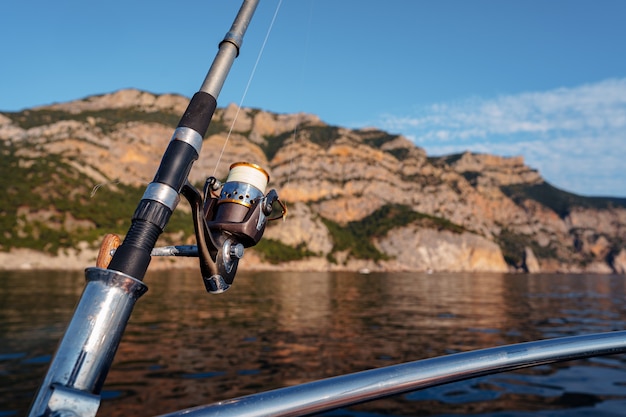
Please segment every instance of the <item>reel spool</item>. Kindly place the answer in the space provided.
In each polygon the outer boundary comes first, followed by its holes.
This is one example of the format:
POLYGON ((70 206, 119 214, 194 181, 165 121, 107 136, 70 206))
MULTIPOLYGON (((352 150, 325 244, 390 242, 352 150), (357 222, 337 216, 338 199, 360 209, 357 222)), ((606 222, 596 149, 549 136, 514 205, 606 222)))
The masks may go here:
POLYGON ((214 220, 217 222, 241 222, 250 209, 256 202, 264 197, 265 189, 269 180, 269 174, 262 168, 255 164, 244 162, 238 162, 231 165, 228 177, 222 188, 217 204, 217 208, 214 220))

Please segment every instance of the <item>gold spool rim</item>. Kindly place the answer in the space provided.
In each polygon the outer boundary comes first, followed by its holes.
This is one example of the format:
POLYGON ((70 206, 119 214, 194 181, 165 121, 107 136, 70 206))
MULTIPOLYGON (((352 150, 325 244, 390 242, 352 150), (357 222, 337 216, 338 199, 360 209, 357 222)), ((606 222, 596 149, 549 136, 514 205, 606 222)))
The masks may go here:
POLYGON ((222 199, 218 200, 217 205, 219 205, 225 203, 232 203, 241 205, 246 207, 249 208, 253 205, 252 204, 248 202, 236 199, 230 198, 224 198, 226 199, 222 199))
POLYGON ((256 164, 248 162, 236 162, 232 164, 231 164, 229 168, 229 170, 231 170, 235 167, 240 166, 245 166, 253 168, 263 173, 266 177, 269 183, 270 177, 266 170, 264 169, 260 166, 256 164))

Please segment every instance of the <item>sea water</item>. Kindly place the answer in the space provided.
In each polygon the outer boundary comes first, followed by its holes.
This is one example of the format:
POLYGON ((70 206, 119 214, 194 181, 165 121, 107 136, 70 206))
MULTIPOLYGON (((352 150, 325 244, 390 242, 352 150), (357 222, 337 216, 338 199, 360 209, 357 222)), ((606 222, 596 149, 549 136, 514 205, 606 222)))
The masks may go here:
MULTIPOLYGON (((341 374, 469 350, 540 339, 626 329, 626 308, 624 275, 550 275, 441 273, 427 274, 406 273, 364 274, 350 273, 240 272, 232 288, 222 295, 207 295, 198 271, 151 272, 144 278, 149 290, 136 305, 104 387, 99 416, 154 415, 341 374)), ((419 415, 434 416, 472 415, 477 416, 626 416, 626 357, 618 355, 544 366, 478 378, 383 399, 326 414, 333 416, 419 415)), ((30 271, 26 272, 0 272, 0 417, 25 414, 85 285, 83 273, 30 271)))

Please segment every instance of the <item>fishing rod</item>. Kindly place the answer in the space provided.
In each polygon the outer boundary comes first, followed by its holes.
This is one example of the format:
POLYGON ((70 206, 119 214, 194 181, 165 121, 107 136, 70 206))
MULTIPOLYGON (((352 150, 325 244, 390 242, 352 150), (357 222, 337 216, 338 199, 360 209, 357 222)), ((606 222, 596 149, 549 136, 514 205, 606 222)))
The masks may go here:
MULTIPOLYGON (((254 246, 261 238, 276 202, 282 206, 281 218, 287 212, 274 189, 264 194, 270 176, 263 168, 253 163, 239 162, 232 164, 226 181, 222 183, 215 177, 208 177, 201 193, 187 179, 193 164, 199 157, 203 140, 217 106, 217 99, 232 65, 240 50, 244 35, 258 4, 258 0, 244 0, 230 29, 219 45, 218 52, 198 92, 194 94, 174 132, 152 182, 148 185, 132 217, 131 225, 123 241, 106 238, 101 253, 115 252, 103 262, 100 256, 96 268, 86 268, 86 286, 29 412, 30 417, 48 416, 63 417, 77 416, 94 417, 99 407, 101 390, 135 303, 148 290, 143 280, 158 238, 162 233, 182 195, 190 202, 197 243, 195 250, 184 249, 183 252, 198 256, 202 275, 207 291, 217 293, 227 290, 232 283, 245 247, 254 246)), ((182 250, 170 249, 170 254, 180 254, 182 250)))
POLYGON ((213 198, 207 198, 223 184, 212 177, 208 179, 204 190, 206 201, 186 179, 194 161, 198 159, 204 137, 217 105, 217 99, 229 71, 240 50, 244 34, 259 1, 245 0, 230 30, 220 44, 218 53, 200 89, 192 98, 176 129, 153 180, 148 186, 132 218, 132 223, 124 241, 112 257, 108 269, 118 271, 142 280, 150 262, 153 248, 179 201, 181 192, 191 203, 203 274, 209 274, 208 280, 214 282, 216 287, 232 281, 231 273, 242 253, 242 246, 250 246, 261 238, 249 237, 249 230, 236 230, 235 223, 255 221, 263 223, 263 215, 269 215, 272 205, 278 198, 274 190, 264 202, 263 194, 269 178, 267 172, 255 164, 239 163, 231 166, 231 172, 222 192, 223 203, 236 203, 222 205, 218 208, 213 198), (220 237, 228 233, 237 235, 239 242, 220 237), (258 213, 254 219, 245 215, 256 209, 258 213), (219 269, 223 259, 231 268, 219 269), (199 216, 202 210, 207 221, 215 221, 208 224, 199 216), (209 250, 212 256, 207 256, 206 244, 212 244, 209 250))

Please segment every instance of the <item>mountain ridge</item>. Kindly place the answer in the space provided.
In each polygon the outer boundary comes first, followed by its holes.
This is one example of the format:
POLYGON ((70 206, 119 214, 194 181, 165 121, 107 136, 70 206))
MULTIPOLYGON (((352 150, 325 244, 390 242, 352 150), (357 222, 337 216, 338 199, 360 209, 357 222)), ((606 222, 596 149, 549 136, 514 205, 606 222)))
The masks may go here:
MULTIPOLYGON (((189 175, 192 183, 202 183, 209 174, 224 178, 231 162, 244 160, 262 165, 271 175, 271 184, 291 209, 287 221, 269 226, 262 244, 246 252, 243 263, 252 268, 405 270, 571 272, 626 273, 626 198, 584 197, 563 191, 546 182, 537 171, 525 165, 523 158, 469 153, 432 157, 406 138, 374 128, 352 129, 329 125, 310 114, 279 114, 231 105, 217 110, 205 139, 202 154, 189 175)), ((104 232, 123 233, 146 184, 151 180, 174 129, 189 100, 174 94, 156 95, 130 88, 111 93, 14 112, 0 112, 0 132, 5 198, 0 204, 1 249, 5 255, 20 249, 33 249, 57 258, 73 247, 93 248, 104 232)), ((166 243, 193 243, 190 219, 182 202, 161 240, 166 243)))

